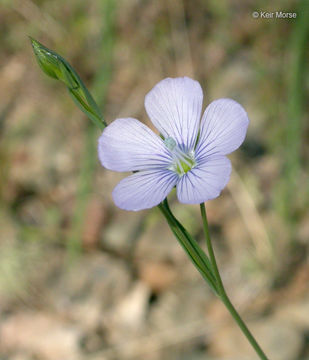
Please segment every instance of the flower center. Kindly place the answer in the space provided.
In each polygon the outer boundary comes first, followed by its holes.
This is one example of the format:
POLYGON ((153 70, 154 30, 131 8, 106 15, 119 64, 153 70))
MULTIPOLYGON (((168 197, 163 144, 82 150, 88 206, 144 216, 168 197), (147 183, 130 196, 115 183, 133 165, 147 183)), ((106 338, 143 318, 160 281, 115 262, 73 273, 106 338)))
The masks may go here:
POLYGON ((182 176, 196 166, 196 162, 194 156, 194 152, 193 150, 189 151, 185 151, 183 150, 179 147, 174 139, 170 137, 169 137, 164 140, 164 142, 166 146, 170 151, 172 155, 173 159, 172 163, 168 169, 169 169, 175 172, 180 176, 182 176))

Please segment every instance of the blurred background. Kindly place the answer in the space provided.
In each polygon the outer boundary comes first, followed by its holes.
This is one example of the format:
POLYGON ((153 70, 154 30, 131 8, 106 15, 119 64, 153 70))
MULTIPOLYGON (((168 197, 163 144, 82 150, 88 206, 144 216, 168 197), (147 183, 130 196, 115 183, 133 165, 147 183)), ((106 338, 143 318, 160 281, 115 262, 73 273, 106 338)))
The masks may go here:
MULTIPOLYGON (((162 78, 188 75, 200 81, 204 92, 204 106, 218 97, 231 97, 244 105, 251 121, 246 141, 240 149, 230 156, 233 166, 232 178, 220 198, 206 203, 212 237, 224 282, 232 300, 271 359, 290 360, 309 360, 309 197, 308 174, 309 146, 308 105, 305 96, 308 91, 308 1, 286 0, 263 1, 216 0, 92 0, 0 0, 0 265, 0 359, 21 360, 105 360, 150 359, 183 360, 256 359, 254 353, 224 307, 212 293, 185 255, 157 209, 135 213, 118 210, 112 202, 111 190, 124 175, 105 170, 98 163, 96 146, 99 132, 74 105, 63 85, 43 74, 36 63, 27 35, 32 36, 67 59, 78 72, 95 97, 108 123, 121 116, 136 117, 151 126, 143 105, 145 94, 162 78), (297 19, 254 19, 252 11, 296 11, 297 19)), ((170 202, 176 215, 204 246, 198 206, 180 206, 172 195, 170 202)))

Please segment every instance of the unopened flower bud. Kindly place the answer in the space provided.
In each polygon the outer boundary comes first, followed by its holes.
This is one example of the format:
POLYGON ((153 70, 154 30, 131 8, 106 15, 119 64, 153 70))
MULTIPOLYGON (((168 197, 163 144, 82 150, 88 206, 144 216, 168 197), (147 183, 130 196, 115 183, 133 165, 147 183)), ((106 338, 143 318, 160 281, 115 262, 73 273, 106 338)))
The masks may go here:
POLYGON ((35 39, 30 38, 31 42, 37 61, 43 72, 49 76, 64 82, 70 89, 75 89, 79 87, 78 81, 76 76, 72 70, 69 64, 59 55, 53 51, 49 49, 35 39))

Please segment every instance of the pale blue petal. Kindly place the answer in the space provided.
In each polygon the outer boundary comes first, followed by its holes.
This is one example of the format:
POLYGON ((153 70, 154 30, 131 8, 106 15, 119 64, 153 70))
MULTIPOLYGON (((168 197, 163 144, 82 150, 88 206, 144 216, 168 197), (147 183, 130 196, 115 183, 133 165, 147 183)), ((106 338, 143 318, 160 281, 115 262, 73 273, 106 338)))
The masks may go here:
POLYGON ((230 153, 235 150, 241 145, 245 138, 249 122, 247 114, 243 107, 238 103, 231 99, 219 99, 212 102, 206 109, 202 118, 199 141, 195 152, 197 157, 201 158, 205 158, 211 155, 225 155, 230 153))
POLYGON ((120 208, 126 210, 136 211, 151 208, 157 205, 164 200, 175 185, 178 179, 178 175, 169 170, 154 170, 152 171, 141 171, 127 177, 120 181, 114 189, 112 194, 115 204, 120 208))
POLYGON ((180 202, 187 204, 196 204, 205 202, 205 201, 213 199, 219 196, 223 188, 225 187, 229 180, 231 172, 231 164, 228 158, 224 156, 214 156, 202 161, 194 168, 181 177, 177 185, 177 195, 180 202))
POLYGON ((187 77, 180 78, 167 78, 159 82, 145 97, 145 108, 150 118, 154 125, 165 138, 170 137, 174 138, 178 144, 188 149, 193 149, 195 144, 199 128, 201 113, 202 109, 203 95, 201 87, 198 82, 187 77))
POLYGON ((139 121, 133 118, 122 118, 114 121, 105 128, 99 140, 98 148, 99 158, 103 166, 114 171, 131 171, 147 169, 162 168, 167 168, 171 161, 171 156, 161 138, 154 133, 151 129, 139 121))

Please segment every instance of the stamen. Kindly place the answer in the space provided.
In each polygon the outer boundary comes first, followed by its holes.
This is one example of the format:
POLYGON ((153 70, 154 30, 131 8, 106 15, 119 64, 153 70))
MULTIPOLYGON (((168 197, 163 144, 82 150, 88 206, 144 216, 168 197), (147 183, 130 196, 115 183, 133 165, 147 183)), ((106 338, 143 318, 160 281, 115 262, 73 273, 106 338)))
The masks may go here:
POLYGON ((196 166, 196 164, 194 156, 194 151, 192 150, 188 152, 186 152, 179 147, 174 139, 170 137, 169 137, 164 140, 164 142, 166 146, 171 152, 173 159, 173 161, 169 169, 175 172, 180 176, 182 176, 196 166))

